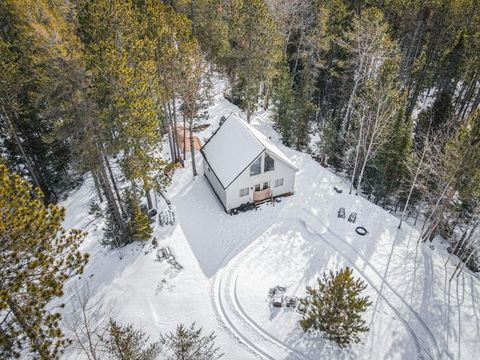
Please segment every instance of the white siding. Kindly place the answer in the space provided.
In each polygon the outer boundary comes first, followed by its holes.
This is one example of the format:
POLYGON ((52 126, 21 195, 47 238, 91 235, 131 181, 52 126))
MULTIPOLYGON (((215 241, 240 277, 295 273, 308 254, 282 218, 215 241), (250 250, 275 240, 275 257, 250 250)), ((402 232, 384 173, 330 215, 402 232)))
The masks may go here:
POLYGON ((277 196, 288 193, 293 193, 294 189, 295 174, 295 170, 290 166, 278 159, 275 154, 268 152, 271 157, 275 160, 275 169, 267 172, 263 172, 264 168, 264 155, 262 152, 262 172, 259 174, 254 176, 250 176, 250 168, 248 167, 242 172, 226 190, 226 205, 225 207, 227 211, 240 206, 244 203, 252 201, 254 188, 256 184, 262 184, 265 182, 269 181, 273 196, 277 196), (240 188, 250 187, 250 191, 248 196, 240 197, 239 194, 240 188), (283 177, 284 181, 283 186, 278 187, 274 187, 275 180, 283 177))
POLYGON ((214 190, 220 200, 225 208, 229 210, 226 205, 226 192, 216 177, 214 173, 211 169, 209 171, 209 166, 205 160, 204 158, 203 162, 204 166, 204 173, 214 190))

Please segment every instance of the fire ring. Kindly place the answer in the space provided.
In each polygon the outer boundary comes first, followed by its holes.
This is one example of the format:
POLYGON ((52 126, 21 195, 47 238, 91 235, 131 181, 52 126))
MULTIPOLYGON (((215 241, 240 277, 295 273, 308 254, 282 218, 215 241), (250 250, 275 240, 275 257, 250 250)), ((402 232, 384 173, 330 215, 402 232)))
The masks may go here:
POLYGON ((357 233, 358 234, 362 236, 366 235, 369 232, 362 226, 358 226, 355 230, 357 233))

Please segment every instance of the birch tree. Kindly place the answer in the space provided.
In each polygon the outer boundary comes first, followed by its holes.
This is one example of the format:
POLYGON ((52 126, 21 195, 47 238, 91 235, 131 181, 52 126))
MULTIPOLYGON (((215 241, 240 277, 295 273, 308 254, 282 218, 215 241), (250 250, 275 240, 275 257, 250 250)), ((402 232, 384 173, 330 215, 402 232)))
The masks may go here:
POLYGON ((397 66, 393 63, 384 65, 381 75, 368 81, 362 90, 355 98, 353 111, 355 123, 359 130, 356 136, 356 150, 355 159, 350 190, 351 195, 356 179, 356 196, 360 193, 365 170, 370 161, 374 158, 382 147, 389 139, 390 129, 394 121, 399 109, 399 102, 400 94, 395 79, 397 66))
POLYGON ((435 178, 436 188, 436 196, 430 205, 430 213, 422 230, 421 237, 422 241, 431 240, 439 233, 443 218, 449 210, 455 197, 466 200, 469 199, 478 199, 480 196, 480 186, 478 185, 480 180, 480 109, 473 113, 451 137, 446 144, 436 168, 435 178))
POLYGON ((349 62, 353 78, 348 100, 342 122, 342 127, 344 135, 348 131, 350 119, 352 113, 354 102, 358 92, 363 84, 369 79, 376 76, 385 60, 389 59, 395 56, 396 50, 396 46, 388 34, 388 24, 384 21, 382 12, 375 8, 367 8, 358 15, 355 16, 352 22, 352 29, 344 34, 343 39, 340 40, 340 44, 345 51, 349 54, 349 62))

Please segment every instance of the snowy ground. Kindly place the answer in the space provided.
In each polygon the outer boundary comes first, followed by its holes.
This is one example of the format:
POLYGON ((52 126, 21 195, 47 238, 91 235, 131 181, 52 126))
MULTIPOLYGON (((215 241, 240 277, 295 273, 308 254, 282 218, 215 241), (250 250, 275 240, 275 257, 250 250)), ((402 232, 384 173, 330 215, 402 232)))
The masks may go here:
MULTIPOLYGON (((348 195, 348 185, 306 155, 280 146, 299 169, 296 180, 295 195, 284 199, 274 206, 265 204, 258 210, 231 216, 226 214, 203 175, 193 180, 190 167, 177 171, 168 192, 177 220, 176 226, 162 227, 156 225, 155 234, 161 246, 168 245, 184 269, 178 272, 167 264, 156 262, 154 252, 138 243, 125 248, 120 253, 103 248, 98 242, 102 234, 102 222, 88 215, 89 203, 95 195, 91 177, 61 205, 67 208, 66 227, 76 227, 90 232, 81 249, 92 254, 83 278, 77 281, 82 287, 87 281, 94 297, 114 309, 117 318, 126 323, 133 323, 154 337, 161 331, 173 330, 178 323, 196 323, 217 334, 217 343, 229 359, 474 359, 480 350, 480 280, 466 270, 449 285, 448 281, 455 265, 454 259, 445 268, 444 264, 448 255, 443 244, 417 245, 418 232, 407 225, 401 230, 397 229, 398 219, 363 198, 348 195), (343 350, 321 339, 306 337, 297 326, 298 314, 288 310, 271 308, 266 300, 269 287, 286 285, 288 295, 304 296, 306 285, 314 285, 316 278, 326 271, 338 269, 347 265, 353 267, 356 275, 366 280, 373 305, 364 316, 370 329, 359 344, 343 350), (338 207, 345 207, 348 216, 352 210, 358 213, 357 224, 367 227, 369 233, 363 237, 356 234, 354 225, 337 217, 338 207), (333 186, 344 188, 343 194, 335 193, 333 186)), ((210 109, 212 125, 200 134, 201 138, 208 137, 217 126, 220 116, 240 111, 221 96, 222 83, 217 81, 215 103, 210 109)), ((255 127, 278 143, 278 139, 265 113, 260 113, 251 121, 255 127)), ((75 354, 69 353, 66 358, 78 358, 75 354)), ((199 170, 203 167, 198 156, 199 170)))

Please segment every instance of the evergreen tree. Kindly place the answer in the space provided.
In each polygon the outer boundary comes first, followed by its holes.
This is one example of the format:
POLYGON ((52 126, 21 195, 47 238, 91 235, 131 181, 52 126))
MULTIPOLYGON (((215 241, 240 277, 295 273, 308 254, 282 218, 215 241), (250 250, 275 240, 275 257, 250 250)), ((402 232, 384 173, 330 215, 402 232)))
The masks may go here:
POLYGON ((382 199, 392 194, 397 194, 404 198, 406 189, 403 185, 409 173, 409 167, 412 162, 412 121, 405 122, 405 118, 404 111, 399 110, 395 120, 391 127, 387 136, 389 140, 380 150, 378 155, 373 159, 371 169, 366 175, 367 180, 372 186, 373 193, 377 199, 382 199))
POLYGON ((117 220, 117 216, 115 206, 114 204, 107 200, 107 206, 105 212, 105 225, 103 230, 103 234, 102 245, 109 246, 113 248, 119 248, 125 245, 131 241, 129 237, 129 233, 126 220, 127 220, 126 214, 120 217, 120 221, 117 220))
POLYGON ((323 278, 318 280, 318 288, 307 287, 307 297, 301 300, 301 304, 305 306, 306 310, 302 320, 300 320, 300 325, 305 332, 321 332, 324 337, 335 342, 341 347, 347 346, 353 342, 360 342, 359 335, 369 330, 361 316, 371 304, 369 300, 368 296, 362 297, 361 294, 366 288, 365 283, 360 279, 354 279, 352 269, 347 267, 335 273, 324 274, 323 278))
POLYGON ((66 231, 61 227, 65 216, 65 209, 52 205, 44 206, 42 193, 38 188, 33 189, 29 183, 21 179, 19 175, 9 172, 4 165, 0 165, 0 238, 0 315, 0 358, 18 357, 23 354, 43 360, 58 359, 63 349, 68 343, 59 326, 60 314, 47 309, 47 305, 52 299, 63 295, 63 286, 66 281, 82 272, 89 256, 80 253, 78 249, 85 235, 77 230, 66 231))
POLYGON ((162 349, 162 359, 167 360, 185 360, 189 359, 202 360, 215 360, 221 358, 223 355, 215 344, 215 336, 213 332, 206 336, 202 336, 202 328, 196 329, 195 326, 195 322, 188 328, 182 324, 178 325, 175 333, 170 333, 165 335, 161 334, 160 338, 160 342, 162 349))
POLYGON ((295 119, 294 114, 294 92, 292 88, 292 79, 287 64, 285 64, 279 70, 274 80, 274 89, 273 102, 274 106, 272 110, 276 130, 280 133, 283 144, 289 146, 293 145, 293 128, 295 119))
POLYGON ((69 165, 71 160, 69 141, 65 138, 57 138, 54 131, 57 124, 69 118, 72 114, 77 93, 76 81, 78 73, 82 71, 80 45, 71 22, 66 19, 70 16, 70 9, 61 1, 13 1, 3 1, 0 5, 0 16, 2 20, 2 28, 0 32, 0 70, 2 77, 0 84, 0 123, 8 130, 0 133, 0 145, 9 156, 9 165, 23 172, 44 192, 47 201, 56 201, 58 197, 57 192, 69 187, 73 182, 69 165))
POLYGON ((103 345, 106 358, 116 360, 153 360, 157 359, 160 352, 160 342, 149 343, 149 337, 143 332, 136 329, 131 325, 122 325, 110 318, 107 328, 106 334, 101 337, 101 341, 103 345))
POLYGON ((251 115, 255 111, 261 87, 269 88, 281 58, 281 42, 276 32, 274 21, 263 0, 233 0, 230 4, 231 8, 230 29, 230 48, 227 58, 226 68, 232 88, 232 97, 239 99, 241 108, 246 112, 248 122, 250 122, 251 115))
POLYGON ((207 61, 211 62, 211 65, 216 65, 223 69, 229 47, 229 27, 227 22, 227 18, 225 0, 176 0, 172 2, 176 10, 186 15, 191 20, 192 32, 198 41, 205 55, 207 61))
POLYGON ((133 241, 139 241, 148 240, 151 236, 153 230, 151 225, 153 221, 149 216, 145 207, 141 205, 140 199, 135 190, 127 189, 123 195, 122 203, 125 205, 120 226, 116 220, 114 211, 111 204, 107 202, 104 233, 102 244, 112 247, 117 248, 121 247, 133 241))
POLYGON ((138 196, 135 191, 126 190, 125 194, 126 214, 128 217, 127 222, 128 220, 128 236, 131 241, 142 241, 150 239, 153 230, 152 227, 153 220, 148 216, 147 211, 145 207, 141 205, 140 200, 138 196))

